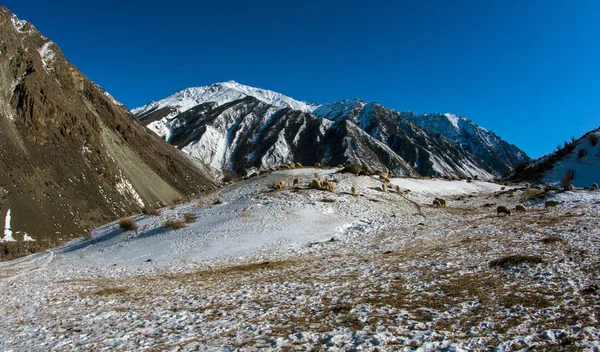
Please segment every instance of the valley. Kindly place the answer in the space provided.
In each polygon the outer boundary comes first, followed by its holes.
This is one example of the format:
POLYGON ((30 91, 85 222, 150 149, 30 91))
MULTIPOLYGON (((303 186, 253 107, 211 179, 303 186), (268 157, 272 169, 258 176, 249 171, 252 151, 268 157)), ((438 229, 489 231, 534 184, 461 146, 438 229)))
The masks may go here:
POLYGON ((126 350, 147 347, 162 349, 309 349, 313 348, 407 350, 416 347, 431 349, 479 350, 494 347, 505 351, 531 347, 543 349, 560 346, 577 349, 595 346, 600 337, 597 326, 598 292, 597 272, 600 246, 598 191, 584 190, 559 193, 515 185, 507 187, 492 183, 420 178, 392 178, 385 193, 378 177, 336 173, 337 169, 299 169, 278 171, 231 184, 211 194, 159 210, 160 216, 137 215, 137 231, 122 231, 115 222, 94 230, 90 239, 81 238, 46 252, 14 262, 3 263, 0 312, 3 316, 1 349, 18 349, 32 345, 58 349, 107 349, 126 350), (334 193, 307 187, 315 176, 338 184, 334 193), (186 227, 176 230, 165 227, 165 220, 182 218, 188 212, 196 216, 186 227), (496 205, 514 206, 522 202, 529 211, 505 216, 496 215, 496 205), (557 209, 543 209, 547 198, 561 201, 557 209), (448 205, 442 209, 431 205, 434 197, 444 198, 448 205), (285 179, 287 186, 278 192, 271 185, 285 179))

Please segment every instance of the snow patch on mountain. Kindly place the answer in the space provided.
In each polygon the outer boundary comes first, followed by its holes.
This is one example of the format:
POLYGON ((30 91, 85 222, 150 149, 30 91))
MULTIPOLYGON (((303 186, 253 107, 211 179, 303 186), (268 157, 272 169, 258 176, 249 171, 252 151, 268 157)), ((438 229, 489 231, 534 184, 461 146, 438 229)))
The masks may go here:
POLYGON ((240 84, 234 81, 222 82, 200 87, 188 88, 178 92, 162 100, 151 103, 131 110, 134 115, 139 116, 154 110, 160 109, 166 107, 174 107, 179 113, 184 112, 198 105, 209 102, 214 102, 220 105, 250 96, 254 97, 259 100, 274 106, 282 108, 289 108, 309 113, 316 109, 318 105, 302 102, 276 92, 264 89, 252 87, 240 84))
POLYGON ((13 26, 17 31, 22 32, 23 32, 23 28, 27 25, 28 22, 24 20, 20 20, 17 16, 13 14, 10 19, 13 26))
POLYGON ((458 122, 460 118, 455 115, 450 113, 443 114, 451 123, 457 130, 460 129, 458 122))
POLYGON ((312 112, 316 116, 326 118, 330 120, 334 121, 341 117, 345 116, 349 114, 354 110, 363 108, 367 103, 359 99, 353 99, 351 100, 344 100, 337 102, 330 103, 321 105, 312 112))
POLYGON ((122 195, 132 199, 142 208, 145 204, 133 186, 129 181, 129 180, 122 175, 122 172, 120 172, 120 179, 116 186, 116 190, 122 195))
POLYGON ((43 64, 44 69, 47 73, 53 69, 52 65, 54 61, 55 57, 55 53, 50 47, 51 45, 55 45, 53 41, 49 41, 45 43, 38 50, 39 53, 43 64))
POLYGON ((11 209, 8 209, 7 213, 5 217, 4 226, 4 236, 2 240, 2 242, 14 242, 15 240, 12 236, 13 233, 11 229, 11 209))

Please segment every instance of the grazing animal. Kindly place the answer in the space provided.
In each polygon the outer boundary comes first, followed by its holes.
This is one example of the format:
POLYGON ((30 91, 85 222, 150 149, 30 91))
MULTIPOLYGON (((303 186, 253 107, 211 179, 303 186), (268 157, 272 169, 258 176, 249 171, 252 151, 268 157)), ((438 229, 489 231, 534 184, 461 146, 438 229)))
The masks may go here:
POLYGON ((387 188, 385 183, 383 183, 381 187, 381 189, 383 192, 387 192, 387 188))
POLYGON ((503 206, 498 206, 497 209, 497 213, 498 215, 503 214, 510 215, 511 213, 509 209, 507 207, 503 206))
POLYGON ((314 164, 314 167, 317 168, 321 168, 321 164, 317 162, 317 163, 314 164))
POLYGON ((351 189, 351 194, 354 196, 358 195, 357 194, 357 190, 355 186, 352 186, 351 189))
POLYGON ((441 205, 438 199, 434 199, 433 202, 433 206, 436 207, 441 207, 441 205))
POLYGON ((515 211, 518 212, 527 212, 527 208, 523 205, 521 204, 517 204, 515 207, 515 211))
POLYGON ((446 205, 446 200, 445 200, 441 198, 435 198, 435 200, 437 200, 440 205, 440 207, 444 207, 445 209, 446 205))
POLYGON ((594 190, 598 190, 599 188, 598 183, 593 183, 591 189, 594 190))
POLYGON ((560 202, 552 200, 549 200, 545 202, 545 209, 552 208, 550 207, 555 208, 558 204, 559 206, 560 202))
POLYGON ((303 166, 300 162, 296 162, 295 165, 296 168, 302 168, 303 166))
POLYGON ((500 190, 503 191, 507 188, 503 186, 502 186, 500 190))
POLYGON ((397 193, 400 194, 400 188, 397 184, 395 187, 397 193))
POLYGON ((295 178, 293 181, 293 186, 295 186, 299 185, 299 181, 300 182, 298 178, 295 178))

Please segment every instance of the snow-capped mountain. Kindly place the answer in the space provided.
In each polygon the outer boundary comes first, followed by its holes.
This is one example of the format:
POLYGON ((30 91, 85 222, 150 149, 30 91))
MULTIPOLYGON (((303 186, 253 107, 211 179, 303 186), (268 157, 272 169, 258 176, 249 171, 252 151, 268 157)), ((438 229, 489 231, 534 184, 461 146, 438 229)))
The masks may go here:
POLYGON ((279 108, 249 96, 242 99, 219 105, 214 102, 202 104, 176 116, 173 120, 173 125, 179 126, 171 131, 171 143, 190 155, 203 161, 218 169, 235 172, 242 175, 292 162, 299 162, 305 165, 311 165, 317 162, 330 165, 344 164, 360 160, 363 165, 373 170, 382 170, 387 167, 401 175, 417 175, 409 165, 386 145, 370 136, 353 123, 345 121, 332 121, 320 118, 308 113, 288 108, 279 108), (386 162, 382 163, 381 156, 385 156, 386 162))
POLYGON ((19 240, 29 238, 48 241, 74 234, 124 215, 138 212, 142 206, 168 202, 191 193, 214 187, 215 176, 212 170, 182 153, 144 128, 123 105, 86 77, 65 58, 58 45, 44 36, 30 23, 19 19, 6 8, 0 5, 0 157, 0 227, 5 229, 6 238, 19 240))
POLYGON ((169 141, 171 137, 171 129, 179 127, 172 124, 172 118, 181 113, 201 104, 211 102, 221 105, 250 96, 268 104, 281 108, 288 108, 304 112, 312 112, 318 105, 302 102, 279 93, 268 90, 248 86, 240 84, 234 81, 229 81, 212 84, 207 86, 188 88, 178 92, 162 100, 145 105, 131 110, 134 115, 141 119, 146 119, 149 128, 166 140, 169 141))
POLYGON ((565 142, 562 147, 551 153, 530 162, 522 164, 516 171, 507 178, 508 180, 519 181, 531 181, 541 183, 548 183, 554 186, 561 186, 563 180, 568 173, 572 173, 571 184, 576 187, 591 187, 593 183, 600 183, 600 128, 589 132, 578 139, 569 142, 565 142))
POLYGON ((521 160, 514 155, 527 156, 519 150, 514 151, 498 137, 466 119, 456 118, 446 132, 441 125, 426 123, 428 115, 424 115, 425 122, 419 123, 419 117, 411 113, 401 113, 375 103, 369 103, 356 99, 321 105, 305 103, 275 92, 243 85, 231 81, 181 91, 165 99, 131 110, 137 117, 158 135, 190 154, 217 168, 244 174, 251 170, 269 168, 287 162, 334 164, 360 162, 377 170, 391 169, 401 174, 475 176, 487 179, 493 178, 510 165, 521 160), (264 132, 272 133, 270 124, 280 120, 288 127, 279 129, 284 135, 266 149, 258 146, 266 140, 264 132), (254 112, 247 118, 245 111, 254 107, 246 106, 249 102, 261 105, 262 113, 254 112), (307 131, 308 121, 321 126, 319 134, 307 131), (311 140, 310 149, 302 151, 300 147, 304 140, 311 140), (334 149, 338 150, 339 155, 330 153, 334 149), (347 141, 351 133, 353 142, 347 141), (340 128, 347 132, 339 133, 340 128), (339 140, 332 139, 335 135, 339 140))
POLYGON ((430 132, 442 135, 452 142, 460 145, 466 150, 481 159, 495 170, 501 174, 508 172, 516 165, 521 162, 528 162, 530 159, 524 152, 514 145, 510 144, 503 140, 494 133, 484 128, 477 125, 470 120, 464 117, 460 117, 450 113, 440 114, 427 114, 417 115, 411 112, 402 112, 402 116, 408 120, 423 127, 430 132))
POLYGON ((421 175, 445 175, 476 176, 486 178, 492 178, 495 172, 492 168, 464 150, 461 146, 451 142, 442 136, 436 136, 408 120, 400 113, 376 103, 367 103, 356 99, 332 103, 321 106, 312 113, 317 116, 334 121, 348 120, 354 123, 370 135, 387 145, 421 175))

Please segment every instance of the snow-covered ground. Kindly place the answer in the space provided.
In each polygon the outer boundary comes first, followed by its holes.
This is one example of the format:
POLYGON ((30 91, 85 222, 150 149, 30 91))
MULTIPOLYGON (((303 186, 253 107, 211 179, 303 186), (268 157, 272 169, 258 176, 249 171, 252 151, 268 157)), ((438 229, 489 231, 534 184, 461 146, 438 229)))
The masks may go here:
POLYGON ((137 231, 122 232, 116 222, 94 230, 91 240, 79 239, 48 252, 0 264, 0 350, 142 349, 179 350, 333 349, 426 350, 508 350, 561 348, 582 350, 600 348, 599 309, 600 191, 553 193, 481 182, 396 178, 384 193, 378 178, 305 168, 276 172, 227 186, 215 193, 161 210, 158 216, 136 215, 137 231), (335 179, 337 186, 335 194, 305 187, 316 175, 323 179, 335 179), (184 229, 174 230, 162 227, 168 218, 182 218, 186 212, 198 217, 184 229), (524 203, 530 211, 508 217, 496 215, 496 205, 513 206, 524 203), (267 185, 286 180, 286 190, 273 192, 267 185), (556 209, 542 209, 547 198, 562 202, 556 209), (446 209, 430 206, 436 196, 447 200, 446 209), (298 188, 291 187, 295 177, 301 181, 298 188), (357 197, 349 194, 352 186, 357 187, 357 197))

